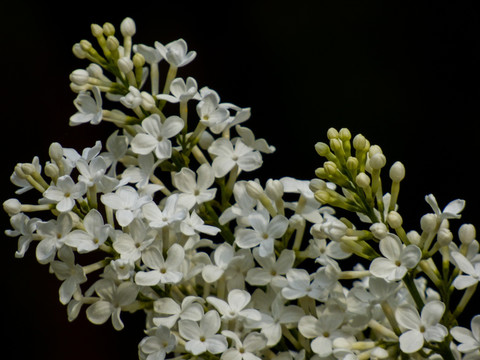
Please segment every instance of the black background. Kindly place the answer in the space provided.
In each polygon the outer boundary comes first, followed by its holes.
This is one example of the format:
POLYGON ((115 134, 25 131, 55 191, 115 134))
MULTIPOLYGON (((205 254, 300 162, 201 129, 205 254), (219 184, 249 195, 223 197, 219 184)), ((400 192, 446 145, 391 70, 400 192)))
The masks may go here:
MULTIPOLYGON (((479 73, 479 12, 474 1, 314 1, 232 1, 223 3, 156 0, 152 2, 90 2, 60 3, 18 1, 7 6, 1 17, 1 49, 2 197, 2 201, 14 195, 8 179, 16 162, 29 162, 36 154, 45 162, 49 144, 56 141, 79 150, 106 136, 112 129, 106 125, 69 128, 68 119, 75 111, 68 76, 74 69, 87 67, 87 62, 76 59, 71 52, 72 45, 84 38, 91 40, 90 24, 110 22, 118 27, 124 17, 131 16, 138 24, 134 42, 152 46, 155 40, 166 43, 183 37, 198 54, 194 62, 179 71, 179 77, 193 76, 201 86, 208 86, 218 91, 223 101, 252 109, 252 118, 244 124, 277 148, 276 154, 265 156, 263 169, 250 175, 264 180, 286 176, 310 179, 321 162, 314 150, 316 141, 325 141, 328 128, 348 127, 353 134, 362 133, 374 144, 381 145, 390 166, 396 159, 405 163, 407 175, 402 187, 399 203, 407 230, 417 229, 420 216, 431 210, 422 198, 432 192, 442 207, 457 197, 468 200, 462 221, 478 225, 480 192, 478 185, 479 73)), ((32 350, 36 359, 136 359, 137 343, 142 338, 143 320, 140 316, 124 315, 126 330, 117 333, 109 323, 99 327, 87 322, 83 312, 74 323, 67 322, 65 307, 58 302, 58 282, 46 267, 37 264, 32 250, 23 260, 15 259, 16 240, 2 236, 1 259, 3 273, 2 292, 2 349, 24 360, 32 350)), ((2 229, 9 228, 7 217, 2 213, 2 229)))

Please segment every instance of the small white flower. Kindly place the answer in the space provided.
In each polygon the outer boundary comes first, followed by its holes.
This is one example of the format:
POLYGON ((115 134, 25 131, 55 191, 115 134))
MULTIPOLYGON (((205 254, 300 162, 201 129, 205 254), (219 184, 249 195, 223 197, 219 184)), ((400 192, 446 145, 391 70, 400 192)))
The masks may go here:
MULTIPOLYGON (((15 170, 10 177, 10 181, 20 189, 15 190, 15 194, 22 194, 32 189, 33 189, 33 187, 30 182, 26 179, 22 177, 19 177, 15 170)), ((39 158, 36 155, 33 159, 31 164, 34 166, 36 172, 41 173, 42 168, 39 162, 39 158)))
POLYGON ((189 236, 193 236, 199 233, 204 233, 213 236, 217 235, 220 231, 220 229, 214 226, 209 225, 205 225, 203 220, 194 210, 190 215, 188 212, 186 218, 181 221, 180 226, 180 230, 184 235, 189 236))
POLYGON ((216 281, 223 276, 225 272, 228 268, 230 264, 235 258, 235 251, 232 246, 227 243, 224 243, 217 247, 212 256, 213 260, 213 264, 205 265, 202 270, 202 276, 204 280, 208 283, 212 283, 216 281))
POLYGON ((197 105, 196 109, 201 123, 211 129, 213 133, 218 134, 222 132, 224 127, 223 125, 229 118, 229 111, 224 107, 220 106, 220 100, 219 95, 213 92, 204 96, 200 102, 197 105))
POLYGON ((249 270, 247 273, 246 280, 250 285, 261 286, 283 282, 284 278, 280 275, 285 275, 293 266, 295 259, 295 255, 294 251, 286 249, 285 248, 276 260, 274 254, 264 257, 260 256, 258 247, 253 250, 254 258, 261 267, 257 267, 249 270))
POLYGON ((197 322, 190 320, 179 320, 178 325, 180 336, 186 340, 185 349, 189 352, 195 355, 198 355, 208 351, 213 354, 223 353, 228 348, 228 344, 224 335, 217 334, 221 325, 220 316, 216 311, 212 310, 207 312, 203 318, 201 319, 199 325, 197 322))
POLYGON ((141 95, 140 91, 136 87, 132 86, 129 87, 129 92, 125 95, 120 98, 120 102, 126 107, 132 109, 134 109, 141 105, 143 101, 143 97, 141 95))
POLYGON ((95 284, 95 290, 101 299, 88 307, 86 311, 87 318, 93 323, 98 325, 106 322, 110 318, 111 318, 114 329, 119 330, 123 329, 124 325, 120 317, 122 308, 131 304, 135 301, 138 293, 138 288, 134 283, 128 282, 122 282, 117 286, 113 280, 107 279, 100 279, 95 284))
POLYGON ((163 45, 157 41, 154 45, 162 57, 172 66, 177 68, 184 66, 193 61, 196 56, 196 51, 188 51, 188 47, 186 42, 182 39, 178 39, 165 45, 163 45))
POLYGON ((235 289, 228 293, 227 302, 221 299, 211 296, 207 297, 206 301, 210 304, 214 306, 218 312, 222 315, 222 319, 227 321, 235 319, 239 319, 243 321, 248 320, 255 321, 259 321, 261 318, 260 312, 258 310, 247 308, 245 307, 250 303, 251 295, 247 291, 235 289))
POLYGON ((122 227, 128 226, 141 211, 142 206, 152 200, 147 196, 140 196, 138 192, 131 186, 121 186, 113 193, 103 194, 100 199, 102 203, 112 209, 116 210, 115 215, 118 222, 122 227))
POLYGON ((185 219, 187 215, 187 211, 182 207, 177 207, 178 198, 178 194, 171 194, 166 200, 162 211, 155 202, 149 202, 142 207, 142 212, 145 219, 149 222, 149 226, 153 228, 160 229, 185 219))
POLYGON ((156 232, 146 226, 142 220, 136 217, 128 226, 128 233, 124 231, 117 231, 112 234, 114 238, 113 247, 120 255, 122 259, 133 263, 141 257, 143 251, 153 243, 156 237, 156 232))
POLYGON ((56 220, 52 219, 47 222, 38 223, 37 228, 37 233, 42 236, 43 239, 39 242, 36 248, 36 256, 39 263, 44 264, 50 263, 54 258, 57 250, 58 250, 64 245, 66 240, 72 229, 73 224, 71 216, 67 213, 61 213, 56 220))
POLYGON ((80 199, 86 192, 86 186, 84 182, 75 183, 69 175, 65 175, 58 178, 56 184, 49 187, 43 194, 45 198, 52 201, 56 203, 56 209, 61 212, 67 212, 72 210, 75 205, 75 200, 80 199))
POLYGON ((140 351, 146 355, 145 360, 163 360, 168 353, 174 350, 177 342, 175 335, 171 333, 169 329, 163 326, 159 326, 155 331, 151 333, 151 335, 144 338, 140 341, 139 346, 140 351))
POLYGON ((133 46, 133 48, 134 52, 139 53, 144 56, 146 63, 151 64, 158 64, 163 58, 160 52, 154 47, 147 46, 142 44, 137 44, 133 46))
POLYGON ((170 158, 172 154, 172 144, 169 139, 179 133, 182 129, 184 125, 184 121, 178 116, 170 116, 162 123, 158 114, 152 114, 143 120, 141 126, 137 126, 138 133, 133 139, 131 143, 132 151, 138 154, 145 155, 149 153, 154 152, 158 159, 162 160, 170 158))
POLYGON ((253 229, 241 229, 237 231, 235 242, 241 248, 250 248, 259 246, 259 255, 264 257, 274 253, 274 240, 282 237, 287 229, 289 224, 288 219, 282 215, 276 215, 271 221, 268 212, 255 212, 248 216, 248 221, 253 229))
POLYGON ((465 206, 465 201, 460 199, 455 200, 450 202, 443 210, 440 210, 436 199, 433 194, 430 194, 425 197, 426 202, 430 205, 441 222, 445 219, 459 219, 461 216, 461 212, 465 206))
POLYGON ((439 323, 445 311, 445 304, 436 300, 434 300, 426 303, 419 316, 417 309, 410 305, 405 305, 398 307, 395 313, 396 319, 400 326, 406 330, 399 338, 400 346, 401 350, 406 353, 413 353, 419 351, 424 346, 424 341, 431 342, 441 342, 448 335, 448 331, 446 327, 439 323))
POLYGON ((454 260, 458 267, 464 274, 458 275, 453 282, 454 287, 459 290, 464 289, 473 285, 477 284, 480 279, 480 262, 472 262, 462 254, 457 251, 452 251, 451 254, 452 259, 454 260))
POLYGON ((386 257, 378 257, 373 260, 370 265, 370 272, 377 277, 383 278, 388 281, 399 281, 404 277, 408 270, 416 267, 421 259, 422 255, 421 251, 418 246, 412 245, 404 246, 398 237, 392 234, 390 234, 380 241, 380 252, 386 257))
POLYGON ((186 296, 182 301, 180 306, 176 301, 169 297, 159 299, 154 301, 154 309, 155 313, 161 315, 153 317, 153 323, 157 326, 164 326, 171 328, 176 324, 178 320, 185 320, 200 321, 204 315, 204 312, 202 304, 204 301, 203 299, 195 296, 186 296))
POLYGON ((234 147, 231 141, 225 138, 219 138, 212 143, 208 150, 210 154, 214 155, 215 157, 212 164, 213 169, 217 178, 225 176, 230 171, 237 165, 239 170, 248 171, 252 171, 258 169, 262 164, 262 158, 259 152, 247 146, 240 140, 236 142, 234 147))
POLYGON ((7 236, 14 237, 19 237, 18 242, 18 249, 15 253, 15 257, 20 258, 24 257, 25 254, 28 249, 30 244, 33 240, 34 234, 41 219, 35 218, 30 218, 23 213, 19 213, 10 217, 10 222, 14 230, 6 230, 5 233, 7 236))
POLYGON ((70 125, 74 126, 89 122, 90 124, 95 125, 99 124, 101 122, 103 114, 102 109, 102 99, 99 88, 93 85, 92 92, 94 97, 92 98, 89 92, 85 91, 81 91, 77 97, 73 102, 78 111, 78 112, 70 117, 70 125))
POLYGON ((471 353, 480 350, 480 315, 475 315, 471 320, 471 330, 463 327, 457 326, 453 327, 450 332, 454 339, 460 343, 458 346, 458 350, 463 353, 471 353))
POLYGON ((102 215, 96 209, 92 209, 84 218, 83 223, 85 230, 75 230, 70 233, 65 243, 70 246, 76 248, 79 253, 85 253, 93 251, 106 241, 109 236, 112 229, 110 225, 104 223, 102 215))
POLYGON ((80 174, 78 178, 79 181, 85 183, 87 187, 91 187, 96 184, 100 183, 106 173, 107 165, 103 157, 99 156, 92 159, 89 163, 84 159, 79 159, 76 164, 78 170, 80 174))
POLYGON ((155 97, 161 100, 165 100, 171 103, 185 103, 192 99, 196 99, 199 100, 198 87, 196 80, 192 77, 188 77, 186 81, 181 78, 177 78, 173 80, 170 86, 170 91, 172 95, 166 94, 160 94, 155 97))
POLYGON ((325 300, 331 288, 336 281, 336 278, 331 275, 325 266, 318 271, 312 281, 310 275, 305 269, 291 269, 287 272, 286 277, 288 282, 286 287, 282 289, 281 293, 284 298, 290 300, 301 298, 305 296, 321 301, 325 300))
POLYGON ((203 164, 197 169, 196 173, 187 167, 183 167, 180 172, 176 173, 173 180, 175 187, 182 192, 179 196, 179 203, 189 209, 191 209, 194 205, 203 203, 211 200, 215 198, 216 192, 215 188, 210 189, 216 179, 212 167, 208 164, 203 164))
POLYGON ((235 128, 237 132, 240 136, 244 143, 248 146, 254 149, 264 153, 272 153, 276 150, 274 146, 269 146, 265 139, 255 139, 253 131, 245 127, 238 125, 235 128))
POLYGON ((142 261, 151 270, 147 271, 140 271, 136 273, 135 278, 136 283, 141 286, 154 286, 158 284, 175 284, 180 282, 183 278, 183 274, 180 270, 182 264, 185 258, 185 253, 183 247, 178 244, 174 244, 167 250, 167 259, 165 260, 161 252, 155 247, 150 247, 142 253, 142 261))
POLYGON ((228 349, 222 354, 221 359, 224 360, 260 360, 261 358, 257 356, 259 351, 260 351, 266 347, 267 340, 264 335, 256 332, 252 332, 245 336, 243 343, 240 339, 238 335, 234 332, 227 330, 223 330, 222 334, 229 338, 233 340, 235 346, 228 349))

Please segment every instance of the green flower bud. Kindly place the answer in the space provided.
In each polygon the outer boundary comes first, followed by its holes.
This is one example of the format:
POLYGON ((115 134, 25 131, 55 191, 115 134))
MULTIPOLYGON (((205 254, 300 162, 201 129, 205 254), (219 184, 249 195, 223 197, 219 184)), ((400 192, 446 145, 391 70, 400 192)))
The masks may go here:
POLYGON ((405 168, 403 164, 401 162, 397 161, 391 166, 389 174, 392 181, 397 182, 397 183, 401 181, 402 181, 405 176, 405 168))
POLYGON ((91 24, 91 30, 92 34, 95 38, 99 37, 103 35, 103 29, 100 25, 96 24, 91 24))
POLYGON ((327 156, 330 152, 330 148, 327 144, 322 142, 318 142, 315 146, 315 149, 318 154, 323 157, 327 156))
POLYGON ((106 37, 115 35, 115 28, 111 23, 107 22, 103 24, 103 31, 106 37))
POLYGON ((327 132, 327 138, 330 140, 336 138, 338 138, 339 134, 337 130, 336 129, 332 127, 333 128, 330 128, 327 132))
POLYGON ((463 244, 468 245, 472 243, 476 236, 476 230, 473 224, 463 224, 459 229, 458 234, 459 238, 462 243, 463 244))
POLYGON ((356 177, 356 182, 358 186, 362 188, 366 188, 370 186, 370 177, 366 174, 362 172, 363 173, 359 173, 356 177))
POLYGON ((403 223, 403 220, 401 216, 398 212, 394 211, 390 211, 387 216, 387 221, 390 226, 394 229, 397 229, 401 227, 403 223))

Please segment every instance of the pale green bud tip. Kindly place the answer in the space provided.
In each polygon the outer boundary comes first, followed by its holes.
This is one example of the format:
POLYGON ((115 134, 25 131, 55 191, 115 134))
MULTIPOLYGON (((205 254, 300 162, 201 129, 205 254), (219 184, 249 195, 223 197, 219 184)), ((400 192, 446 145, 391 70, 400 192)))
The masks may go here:
POLYGON ((388 215, 387 216, 387 221, 390 226, 394 229, 400 228, 402 226, 403 222, 403 220, 401 216, 398 212, 394 211, 390 211, 388 215))
POLYGON ((107 48, 111 51, 115 51, 120 45, 120 44, 117 38, 113 36, 108 36, 106 43, 107 48))
POLYGON ((476 230, 473 224, 464 224, 459 228, 458 235, 460 240, 463 244, 468 245, 475 239, 476 235, 476 230))
POLYGON ((63 156, 63 149, 61 145, 57 142, 55 142, 51 144, 49 148, 49 156, 50 156, 52 160, 57 161, 61 161, 61 160, 63 156))
POLYGON ((123 36, 133 36, 136 32, 136 26, 134 21, 130 17, 126 17, 122 22, 120 26, 120 30, 123 36))
POLYGON ((430 233, 434 231, 437 225, 437 218, 435 214, 430 213, 423 216, 422 217, 420 222, 421 228, 422 230, 428 233, 430 233))
POLYGON ((10 216, 12 216, 21 212, 21 206, 22 206, 19 200, 14 198, 12 198, 7 200, 3 203, 3 207, 6 213, 10 216))
POLYGON ((103 76, 103 71, 101 66, 97 64, 93 63, 91 63, 86 69, 88 73, 89 73, 91 77, 100 78, 103 76))
POLYGON ((362 172, 363 173, 359 173, 356 177, 356 184, 362 188, 368 188, 366 187, 370 186, 370 177, 366 174, 362 172))
POLYGON ((69 77, 70 81, 74 83, 75 85, 82 86, 88 83, 90 77, 89 72, 83 69, 77 69, 72 72, 69 77))
POLYGON ((334 128, 330 128, 327 132, 327 138, 330 140, 336 138, 338 138, 339 134, 337 130, 334 128))
POLYGON ((103 28, 104 34, 107 36, 113 36, 115 33, 115 28, 112 23, 107 22, 105 24, 104 22, 103 28))
POLYGON ((135 67, 143 67, 145 63, 145 58, 142 54, 138 53, 136 53, 133 57, 133 63, 135 67))
POLYGON ((353 140, 353 145, 356 150, 361 150, 359 151, 366 150, 367 144, 367 139, 361 134, 359 134, 355 136, 353 140))
POLYGON ((351 139, 351 132, 346 128, 341 128, 339 132, 339 136, 340 140, 345 141, 347 141, 351 139))
POLYGON ((117 61, 117 65, 120 71, 126 74, 133 70, 133 62, 130 58, 126 57, 122 57, 117 61))
POLYGON ((327 186, 326 182, 320 179, 312 179, 309 184, 309 187, 311 191, 315 193, 316 191, 320 190, 324 190, 328 187, 327 186))
POLYGON ((346 165, 347 169, 351 170, 352 171, 357 169, 359 164, 358 159, 354 157, 348 157, 347 162, 346 160, 346 165))
POLYGON ((400 162, 398 161, 394 163, 390 169, 389 175, 392 180, 393 181, 398 183, 399 182, 403 180, 405 176, 405 169, 404 165, 400 162))
POLYGON ((260 184, 254 181, 248 181, 246 186, 246 190, 248 194, 248 195, 255 199, 259 199, 264 193, 263 189, 260 184))
POLYGON ((331 197, 329 193, 327 191, 321 190, 319 190, 314 193, 314 196, 317 201, 322 204, 328 204, 330 200, 331 202, 331 197))
POLYGON ((269 179, 266 184, 265 191, 268 197, 274 200, 276 200, 281 199, 284 193, 284 188, 282 183, 278 180, 269 179))
POLYGON ((326 172, 328 175, 332 175, 336 174, 336 173, 338 169, 335 163, 331 161, 326 161, 324 164, 324 168, 326 172))
POLYGON ((453 235, 451 231, 449 229, 445 228, 441 228, 438 233, 437 236, 437 240, 439 244, 441 247, 449 245, 453 239, 453 235))
POLYGON ((322 142, 318 142, 315 146, 315 149, 318 154, 323 157, 329 154, 330 153, 330 149, 328 145, 327 144, 322 142))
POLYGON ((411 244, 415 245, 419 245, 421 240, 421 238, 420 234, 416 231, 412 230, 407 233, 407 237, 411 244))
POLYGON ((92 47, 92 44, 87 40, 81 40, 80 43, 81 49, 85 51, 89 51, 92 47))
POLYGON ((27 175, 28 174, 25 174, 22 168, 22 163, 21 165, 20 163, 15 166, 14 170, 17 176, 22 179, 26 179, 27 175))
POLYGON ((36 171, 35 166, 33 164, 29 163, 25 163, 21 165, 21 168, 24 174, 27 175, 31 175, 35 173, 36 171))
POLYGON ((371 231, 375 238, 379 239, 380 240, 384 238, 385 238, 388 233, 388 231, 387 226, 383 223, 380 222, 372 224, 369 229, 371 231))
POLYGON ((343 146, 341 140, 338 139, 338 138, 334 138, 330 140, 330 146, 332 150, 336 153, 338 153, 342 151, 343 150, 343 146))
POLYGON ((383 154, 383 152, 380 146, 378 145, 373 145, 369 147, 369 153, 370 157, 372 157, 376 154, 383 154))
POLYGON ((375 153, 374 155, 370 157, 369 162, 370 167, 375 170, 378 170, 382 168, 386 165, 386 157, 381 153, 375 153))
POLYGON ((149 93, 144 91, 140 94, 142 98, 142 105, 146 110, 150 110, 156 107, 156 103, 155 98, 149 93))
POLYGON ((59 169, 57 165, 53 163, 48 163, 50 164, 45 165, 44 171, 46 176, 47 176, 52 179, 55 179, 59 177, 59 173, 60 173, 59 169))
POLYGON ((103 35, 103 29, 100 25, 96 24, 91 24, 91 31, 93 36, 97 38, 103 35))
POLYGON ((74 55, 75 56, 80 59, 85 59, 87 55, 87 54, 83 49, 80 43, 75 43, 72 48, 72 52, 74 55))

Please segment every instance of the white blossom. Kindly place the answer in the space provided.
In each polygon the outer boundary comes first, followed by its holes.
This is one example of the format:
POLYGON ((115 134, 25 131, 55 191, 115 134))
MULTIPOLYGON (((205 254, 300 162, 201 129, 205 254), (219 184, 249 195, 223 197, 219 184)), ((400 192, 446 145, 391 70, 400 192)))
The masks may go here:
POLYGON ((92 86, 93 99, 89 91, 81 91, 73 102, 78 111, 78 112, 70 117, 70 125, 73 126, 79 125, 85 123, 89 123, 93 125, 98 125, 101 121, 103 116, 102 107, 102 99, 99 88, 96 86, 92 86))
POLYGON ((52 219, 47 222, 38 222, 37 229, 38 234, 42 236, 42 240, 38 244, 36 248, 36 256, 39 263, 44 264, 50 263, 54 258, 57 252, 65 243, 72 229, 73 224, 71 216, 67 213, 61 213, 56 220, 52 219))
POLYGON ((133 86, 129 86, 129 91, 126 95, 122 96, 119 100, 125 107, 130 109, 134 109, 138 107, 142 104, 143 100, 143 99, 140 92, 137 88, 133 86))
POLYGON ((159 326, 151 333, 140 341, 139 346, 140 351, 146 356, 145 359, 148 360, 164 360, 167 354, 174 350, 177 343, 177 340, 174 334, 167 328, 163 326, 159 326))
POLYGON ((159 42, 155 42, 155 47, 163 58, 172 66, 177 68, 182 67, 193 61, 196 56, 196 51, 188 51, 188 46, 184 39, 179 39, 164 45, 159 42))
POLYGON ((67 212, 73 209, 75 205, 75 200, 81 199, 86 192, 86 186, 84 182, 75 183, 69 175, 66 175, 59 177, 55 185, 50 186, 43 194, 45 198, 55 203, 56 203, 56 209, 61 212, 67 212))
POLYGON ((113 193, 102 194, 101 199, 102 203, 112 209, 116 210, 115 215, 120 226, 128 226, 141 211, 142 206, 148 202, 151 201, 149 196, 140 196, 134 188, 130 186, 121 186, 113 193))
POLYGON ((14 230, 6 230, 5 233, 7 236, 14 237, 18 237, 18 249, 15 253, 15 257, 20 258, 24 257, 25 254, 34 238, 34 234, 37 229, 37 225, 41 220, 38 218, 30 218, 23 213, 19 213, 14 215, 10 218, 10 222, 14 230))
POLYGON ((174 79, 170 85, 170 93, 173 95, 167 94, 162 94, 156 95, 157 99, 164 100, 173 103, 185 103, 192 99, 200 99, 198 92, 198 86, 196 81, 193 77, 188 77, 186 81, 181 78, 174 79))
POLYGON ((173 180, 176 188, 181 191, 179 198, 179 203, 188 209, 190 209, 197 204, 201 204, 214 199, 216 194, 216 189, 211 187, 216 179, 212 167, 208 164, 203 164, 197 169, 196 173, 187 167, 183 167, 180 172, 176 173, 173 180))
POLYGON ((79 253, 83 253, 90 252, 95 250, 106 241, 112 231, 112 227, 108 224, 104 224, 103 218, 99 211, 93 208, 83 219, 83 225, 85 230, 78 229, 71 232, 65 242, 69 246, 76 248, 79 253))
POLYGON ((153 323, 157 326, 165 326, 169 328, 174 327, 178 320, 185 320, 200 321, 204 315, 203 305, 205 299, 195 296, 186 296, 182 301, 180 305, 170 297, 166 297, 155 300, 154 305, 155 316, 153 319, 153 323))
POLYGON ((142 212, 144 217, 148 221, 150 226, 154 228, 160 229, 166 226, 169 226, 186 218, 187 212, 185 208, 177 206, 178 200, 178 194, 173 194, 168 196, 165 202, 164 206, 162 210, 153 202, 149 202, 145 204, 142 208, 142 212))
POLYGON ((471 320, 471 329, 459 326, 456 326, 451 329, 450 332, 454 339, 459 342, 458 350, 463 353, 471 353, 475 351, 478 353, 480 349, 480 315, 475 315, 471 320))
POLYGON ((286 249, 281 252, 281 253, 276 260, 274 253, 264 257, 260 256, 258 248, 254 248, 253 251, 254 258, 261 267, 257 267, 250 269, 247 273, 246 280, 250 285, 263 286, 270 284, 279 286, 279 285, 284 283, 284 275, 292 268, 295 260, 295 255, 294 251, 286 249))
POLYGON ((235 347, 231 347, 224 352, 221 357, 222 360, 260 360, 261 358, 257 356, 260 350, 265 349, 267 341, 264 335, 256 332, 252 332, 245 336, 243 343, 235 332, 228 330, 223 330, 222 333, 225 336, 233 340, 234 346, 235 347))
POLYGON ((218 312, 222 315, 222 319, 226 321, 237 319, 243 320, 259 321, 261 317, 260 313, 257 309, 245 308, 250 303, 251 297, 247 291, 235 289, 228 293, 227 302, 216 297, 210 296, 206 298, 207 302, 215 307, 218 312))
POLYGON ((183 277, 183 273, 179 270, 184 260, 185 254, 183 247, 178 244, 174 244, 167 250, 167 258, 165 259, 159 250, 155 247, 150 247, 142 253, 142 261, 151 270, 143 271, 138 271, 135 276, 135 282, 141 286, 153 286, 159 284, 175 284, 180 282, 183 277))

